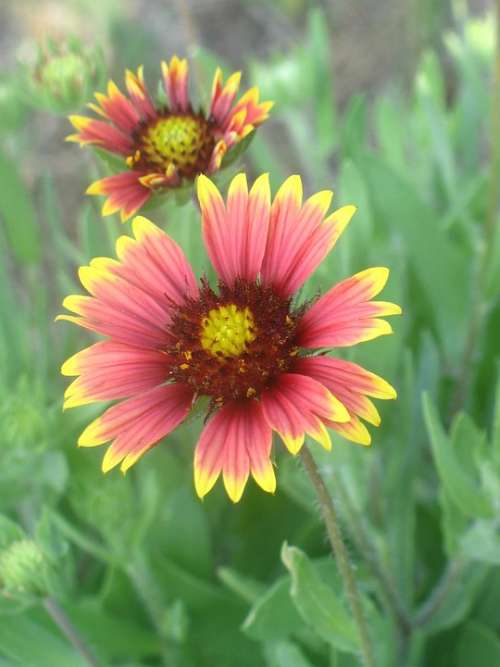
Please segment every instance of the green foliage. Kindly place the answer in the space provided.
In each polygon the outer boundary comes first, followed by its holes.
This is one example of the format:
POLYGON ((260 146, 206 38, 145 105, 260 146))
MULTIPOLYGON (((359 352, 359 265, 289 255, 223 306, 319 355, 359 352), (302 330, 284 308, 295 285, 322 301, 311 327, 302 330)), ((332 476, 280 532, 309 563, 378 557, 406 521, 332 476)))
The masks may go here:
MULTIPOLYGON (((357 448, 336 435, 332 453, 310 446, 337 508, 380 667, 478 667, 500 664, 500 523, 500 345, 500 227, 498 213, 489 232, 490 200, 496 183, 485 147, 489 144, 494 30, 490 19, 472 20, 455 9, 460 28, 443 33, 438 50, 424 49, 412 81, 343 98, 333 18, 314 3, 288 2, 260 4, 260 12, 291 12, 303 26, 275 52, 243 57, 247 78, 276 103, 269 121, 225 158, 226 171, 215 178, 223 190, 237 167, 253 174, 269 171, 274 190, 289 173, 301 173, 307 195, 324 188, 335 188, 337 205, 354 203, 359 210, 335 249, 303 289, 303 298, 312 298, 336 281, 369 266, 389 266, 391 277, 382 299, 402 303, 404 314, 391 336, 338 353, 387 378, 398 390, 398 401, 379 403, 382 427, 373 430, 373 448, 357 448)), ((202 421, 195 416, 125 475, 100 473, 101 450, 75 449, 78 434, 102 409, 93 405, 62 413, 63 380, 59 376, 61 361, 89 343, 89 334, 53 321, 64 295, 80 292, 75 271, 93 257, 113 255, 116 238, 131 231, 114 216, 101 219, 98 203, 82 194, 101 169, 111 174, 123 161, 98 150, 99 166, 61 140, 70 130, 66 120, 49 118, 47 111, 81 110, 104 75, 100 48, 90 60, 87 48, 76 42, 63 52, 52 43, 40 77, 33 81, 33 70, 4 71, 0 80, 0 577, 0 667, 79 667, 87 664, 46 614, 55 599, 103 666, 116 667, 352 667, 359 665, 359 636, 337 568, 326 541, 313 490, 299 463, 274 444, 279 490, 271 497, 250 485, 241 503, 233 507, 218 487, 201 503, 192 489, 192 454, 202 421)), ((99 21, 110 37, 105 48, 119 68, 152 65, 170 55, 143 23, 130 21, 120 3, 104 2, 99 21)), ((168 197, 155 196, 145 212, 180 244, 199 273, 214 277, 200 240, 199 214, 189 185, 168 197)), ((193 53, 203 105, 222 50, 216 42, 193 53)), ((436 32, 435 3, 426 3, 425 13, 436 32)), ((81 0, 74 5, 90 11, 90 2, 81 0)))

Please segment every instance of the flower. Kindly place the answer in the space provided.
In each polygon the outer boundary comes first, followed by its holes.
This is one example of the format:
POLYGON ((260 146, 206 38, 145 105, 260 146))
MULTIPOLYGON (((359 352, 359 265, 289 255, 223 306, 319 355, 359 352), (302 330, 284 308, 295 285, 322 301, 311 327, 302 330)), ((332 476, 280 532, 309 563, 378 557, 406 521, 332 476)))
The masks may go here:
POLYGON ((382 316, 401 313, 396 304, 371 300, 383 289, 390 271, 380 267, 368 269, 340 282, 315 301, 298 305, 293 296, 328 254, 355 212, 355 206, 345 206, 326 216, 333 194, 325 190, 303 202, 300 176, 287 178, 271 203, 268 176, 260 176, 249 191, 244 173, 231 180, 226 204, 215 185, 203 175, 197 179, 204 245, 220 280, 215 290, 204 277, 198 282, 180 247, 164 232, 144 217, 135 217, 132 226, 135 239, 122 235, 115 244, 118 259, 98 258, 79 270, 80 281, 91 296, 67 296, 63 305, 75 314, 58 316, 108 337, 68 359, 62 368, 63 375, 80 376, 66 389, 65 407, 110 400, 120 400, 84 429, 78 445, 93 446, 112 441, 103 459, 104 472, 120 464, 123 472, 185 419, 197 397, 208 397, 208 416, 197 445, 194 460, 195 487, 200 498, 210 491, 221 472, 227 493, 234 502, 239 501, 250 474, 265 491, 274 492, 276 483, 270 456, 274 430, 292 454, 298 453, 307 434, 327 449, 332 448, 328 427, 355 442, 370 445, 370 436, 361 419, 378 426, 380 417, 369 396, 384 399, 396 398, 396 392, 385 380, 353 363, 323 354, 325 349, 349 346, 393 332, 382 316))
POLYGON ((74 115, 69 117, 77 132, 66 138, 81 145, 92 144, 124 158, 124 171, 94 182, 87 190, 87 194, 108 196, 101 213, 105 216, 120 211, 122 221, 126 220, 140 209, 155 193, 179 187, 185 182, 193 181, 199 173, 212 174, 221 168, 222 160, 228 151, 250 134, 254 129, 268 118, 268 113, 273 106, 273 102, 259 102, 259 91, 257 87, 251 88, 234 104, 240 82, 241 72, 233 73, 224 84, 221 69, 217 68, 213 79, 211 101, 208 113, 194 110, 188 94, 188 61, 174 56, 169 63, 162 62, 163 85, 169 100, 169 105, 155 105, 144 81, 143 68, 139 67, 136 74, 127 69, 125 79, 128 97, 120 91, 113 81, 108 82, 107 95, 96 93, 98 105, 90 104, 90 108, 106 120, 74 115))

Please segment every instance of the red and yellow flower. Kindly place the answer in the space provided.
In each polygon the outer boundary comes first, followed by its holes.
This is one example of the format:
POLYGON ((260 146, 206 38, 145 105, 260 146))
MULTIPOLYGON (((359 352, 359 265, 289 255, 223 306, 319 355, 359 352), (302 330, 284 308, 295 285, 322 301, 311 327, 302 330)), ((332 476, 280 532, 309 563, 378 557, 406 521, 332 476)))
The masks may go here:
POLYGON ((194 110, 188 94, 188 61, 174 56, 169 63, 162 62, 163 84, 169 105, 156 105, 145 84, 142 67, 138 67, 137 74, 127 69, 125 79, 128 96, 121 92, 113 81, 108 83, 107 95, 96 93, 97 104, 89 104, 90 108, 105 120, 77 115, 69 116, 77 132, 66 139, 83 145, 91 144, 123 158, 124 171, 94 182, 86 192, 92 195, 105 195, 107 198, 102 210, 104 216, 120 211, 122 221, 126 220, 140 209, 155 193, 178 187, 202 173, 211 174, 218 170, 226 153, 268 118, 273 102, 259 102, 258 87, 251 88, 235 103, 241 76, 240 72, 233 73, 224 84, 221 69, 215 71, 209 113, 194 110))
POLYGON ((384 288, 389 272, 387 268, 370 268, 340 282, 312 303, 296 304, 294 295, 328 254, 354 214, 355 206, 345 206, 327 215, 333 193, 323 190, 302 203, 302 183, 297 175, 285 180, 272 202, 267 174, 258 178, 248 192, 245 174, 238 174, 231 182, 226 203, 213 183, 203 175, 197 179, 204 245, 220 280, 215 290, 204 278, 198 282, 180 247, 164 232, 142 216, 133 219, 134 238, 122 236, 116 244, 117 259, 97 258, 79 270, 80 280, 89 294, 68 296, 63 305, 75 314, 59 316, 107 337, 73 356, 62 366, 63 375, 78 376, 65 392, 66 408, 101 401, 118 401, 85 429, 78 445, 93 446, 111 442, 103 459, 104 472, 120 464, 124 472, 185 419, 198 397, 208 397, 208 416, 197 445, 194 460, 195 487, 200 498, 210 491, 221 472, 226 490, 234 502, 239 500, 250 474, 265 491, 274 492, 276 484, 271 456, 272 434, 276 432, 292 455, 299 451, 307 434, 328 450, 332 446, 328 428, 357 443, 370 445, 370 435, 362 420, 377 426, 381 418, 370 398, 395 399, 396 391, 383 379, 356 364, 326 355, 327 350, 353 345, 393 332, 384 316, 401 313, 398 305, 373 299, 384 288))

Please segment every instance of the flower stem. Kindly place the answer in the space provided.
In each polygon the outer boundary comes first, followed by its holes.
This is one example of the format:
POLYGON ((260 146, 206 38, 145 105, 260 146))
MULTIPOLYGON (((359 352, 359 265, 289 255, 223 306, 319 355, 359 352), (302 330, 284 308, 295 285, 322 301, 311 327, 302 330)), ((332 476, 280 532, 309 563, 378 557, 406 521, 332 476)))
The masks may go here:
POLYGON ((335 475, 335 486, 338 490, 341 501, 347 513, 349 525, 352 529, 352 535, 358 548, 365 556, 374 576, 378 579, 381 590, 386 600, 387 605, 395 619, 403 636, 408 636, 411 632, 412 621, 406 608, 400 596, 394 581, 390 574, 383 566, 376 550, 355 508, 351 498, 340 476, 335 475))
POLYGON ((57 600, 52 597, 46 597, 43 601, 43 605, 45 609, 54 622, 76 650, 90 667, 103 667, 97 659, 92 652, 69 619, 57 600))
POLYGON ((375 667, 374 657, 358 589, 349 560, 346 548, 341 536, 334 504, 314 459, 308 448, 304 445, 301 451, 301 456, 304 467, 316 492, 330 543, 341 574, 351 609, 359 632, 363 667, 375 667))

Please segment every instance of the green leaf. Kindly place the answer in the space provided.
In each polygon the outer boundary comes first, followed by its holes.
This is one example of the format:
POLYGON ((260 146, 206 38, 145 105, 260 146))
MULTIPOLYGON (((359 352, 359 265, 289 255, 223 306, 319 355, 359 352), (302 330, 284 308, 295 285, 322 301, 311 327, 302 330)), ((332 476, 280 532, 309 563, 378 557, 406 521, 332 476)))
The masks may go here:
POLYGON ((230 166, 234 163, 241 157, 242 157, 247 150, 250 146, 254 138, 256 132, 254 130, 235 145, 224 155, 221 165, 220 169, 224 169, 230 166))
POLYGON ((367 116, 368 110, 366 97, 362 94, 355 94, 350 99, 342 121, 342 134, 341 139, 343 156, 355 157, 366 146, 367 128, 367 116))
POLYGON ((426 633, 435 634, 459 624, 467 617, 481 592, 484 583, 488 574, 488 568, 480 566, 476 562, 468 565, 464 565, 459 571, 442 604, 424 628, 426 633))
POLYGON ((497 634, 487 627, 475 621, 469 621, 464 628, 455 650, 456 667, 492 667, 495 665, 500 665, 500 641, 497 634))
POLYGON ((280 641, 265 643, 264 652, 267 667, 314 667, 305 656, 298 646, 292 642, 285 640, 280 641))
POLYGON ((309 60, 308 75, 311 79, 311 91, 314 105, 316 141, 312 147, 318 154, 320 160, 327 158, 337 145, 338 141, 338 126, 332 72, 331 39, 327 18, 323 10, 319 8, 315 8, 309 11, 308 22, 307 50, 304 56, 309 60))
POLYGON ((494 411, 492 435, 492 440, 493 458, 499 470, 500 470, 500 371, 497 374, 497 380, 495 392, 494 411))
POLYGON ((261 596, 264 586, 258 581, 250 577, 245 576, 233 569, 228 567, 221 567, 217 569, 217 575, 221 581, 225 584, 227 588, 235 593, 243 600, 251 604, 255 603, 257 599, 261 596))
POLYGON ((59 528, 54 521, 53 516, 47 508, 44 508, 37 524, 35 533, 37 542, 49 559, 54 561, 67 555, 69 546, 67 541, 62 535, 59 528))
POLYGON ((210 535, 205 510, 188 487, 183 486, 174 491, 168 499, 166 522, 162 526, 165 547, 170 559, 194 574, 201 576, 208 576, 213 570, 210 535))
POLYGON ((463 554, 467 557, 472 560, 495 565, 500 565, 500 531, 497 520, 477 520, 467 531, 462 538, 460 546, 463 554))
POLYGON ((420 196, 401 174, 394 171, 375 155, 366 152, 357 156, 355 162, 363 175, 369 191, 379 234, 386 233, 386 242, 398 249, 393 252, 402 253, 417 277, 419 290, 423 290, 425 298, 432 307, 432 321, 426 325, 436 326, 439 333, 442 351, 452 361, 462 354, 464 337, 469 321, 471 297, 469 289, 472 262, 467 251, 440 228, 440 222, 434 210, 426 204, 420 196), (457 276, 461 276, 461 289, 456 288, 457 276))
POLYGON ((322 581, 314 566, 303 552, 295 547, 290 547, 285 543, 282 548, 281 559, 291 574, 292 582, 290 595, 299 613, 306 624, 325 641, 343 651, 356 653, 359 649, 359 642, 357 630, 351 616, 337 592, 322 581))
POLYGON ((383 96, 376 100, 374 109, 377 138, 385 158, 392 168, 397 169, 406 168, 407 164, 406 155, 406 146, 408 138, 407 133, 407 128, 404 121, 406 109, 402 109, 400 104, 390 97, 383 96))
POLYGON ((87 662, 64 640, 28 618, 24 616, 9 617, 3 616, 0 625, 0 646, 3 653, 8 657, 18 661, 25 667, 70 667, 87 667, 87 662))
POLYGON ((3 514, 0 514, 0 549, 6 548, 13 542, 24 539, 26 535, 22 528, 16 523, 3 514))
POLYGON ((25 264, 33 264, 39 262, 41 253, 41 235, 36 213, 30 194, 17 170, 16 163, 0 150, 0 180, 2 191, 0 198, 0 216, 6 228, 7 236, 13 252, 19 261, 25 264))
POLYGON ((108 660, 120 658, 138 659, 149 656, 159 650, 159 639, 153 631, 144 628, 138 623, 130 619, 127 610, 117 615, 109 613, 101 607, 100 599, 87 598, 76 604, 64 607, 68 615, 83 636, 87 637, 95 646, 99 647, 99 653, 108 660))
POLYGON ((452 444, 443 429, 437 412, 428 395, 423 393, 423 410, 431 445, 431 449, 439 476, 450 497, 463 514, 472 518, 492 516, 493 511, 487 498, 458 460, 452 444))
POLYGON ((243 624, 242 629, 253 639, 264 641, 276 640, 289 636, 303 627, 303 621, 292 601, 290 595, 290 577, 286 576, 279 579, 258 599, 252 607, 243 624))

